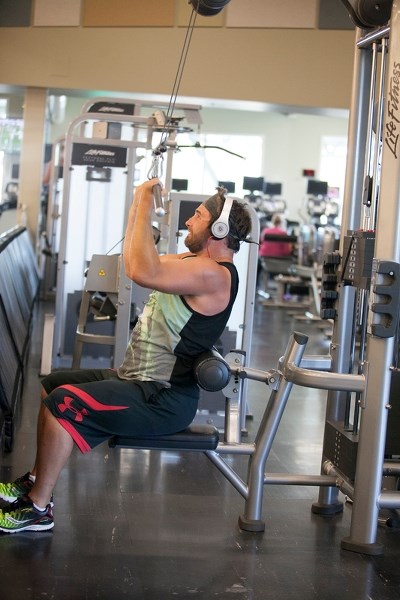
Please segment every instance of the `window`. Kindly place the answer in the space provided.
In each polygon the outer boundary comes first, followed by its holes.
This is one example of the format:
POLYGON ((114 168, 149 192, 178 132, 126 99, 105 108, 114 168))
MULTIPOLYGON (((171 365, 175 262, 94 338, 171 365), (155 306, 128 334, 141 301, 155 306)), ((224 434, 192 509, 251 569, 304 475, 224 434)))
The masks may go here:
POLYGON ((233 181, 235 185, 235 195, 239 196, 243 195, 242 185, 244 176, 260 176, 262 167, 262 136, 251 136, 220 134, 203 134, 199 135, 191 133, 189 134, 179 134, 177 140, 177 150, 173 158, 172 173, 173 178, 188 180, 188 192, 211 194, 219 181, 233 181))
POLYGON ((320 170, 318 179, 329 182, 328 183, 329 188, 339 188, 339 196, 338 200, 342 201, 344 191, 345 175, 347 151, 347 137, 339 137, 323 136, 321 142, 321 149, 320 170))
POLYGON ((3 98, 0 98, 0 119, 5 119, 7 115, 7 99, 3 98))

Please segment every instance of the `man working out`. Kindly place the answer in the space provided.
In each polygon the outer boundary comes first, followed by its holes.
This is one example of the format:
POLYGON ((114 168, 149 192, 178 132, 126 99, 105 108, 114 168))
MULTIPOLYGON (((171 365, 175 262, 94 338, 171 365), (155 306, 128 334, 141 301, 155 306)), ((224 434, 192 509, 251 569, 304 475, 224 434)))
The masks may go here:
POLYGON ((115 435, 166 434, 182 430, 192 422, 197 409, 199 390, 192 373, 193 360, 202 352, 212 347, 225 329, 238 290, 238 274, 233 262, 233 255, 250 233, 251 219, 245 205, 224 196, 223 189, 200 205, 186 224, 189 231, 184 243, 190 252, 178 255, 159 256, 153 240, 152 215, 154 205, 153 186, 160 182, 154 179, 137 186, 129 213, 123 251, 126 274, 137 284, 154 290, 131 336, 123 363, 117 370, 103 369, 53 372, 42 380, 42 402, 39 414, 36 462, 32 470, 12 483, 0 484, 0 498, 11 504, 0 512, 0 531, 11 533, 28 530, 41 531, 54 528, 52 494, 59 475, 75 445, 84 453, 115 435), (227 226, 221 224, 226 216, 227 226))

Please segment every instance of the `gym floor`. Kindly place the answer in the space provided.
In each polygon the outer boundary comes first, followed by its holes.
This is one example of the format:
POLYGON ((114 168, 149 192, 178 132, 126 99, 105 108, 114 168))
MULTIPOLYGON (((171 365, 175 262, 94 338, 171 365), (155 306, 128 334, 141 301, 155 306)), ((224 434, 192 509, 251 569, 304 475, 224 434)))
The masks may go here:
MULTIPOLYGON (((270 600, 398 600, 400 585, 400 530, 378 525, 378 540, 386 546, 384 556, 372 557, 342 550, 340 544, 342 538, 349 535, 351 504, 345 503, 343 513, 328 518, 311 513, 311 505, 318 497, 318 488, 294 486, 271 486, 264 491, 263 513, 266 526, 265 533, 245 533, 238 528, 238 516, 243 512, 244 500, 203 454, 111 449, 103 445, 84 457, 76 450, 61 475, 55 491, 55 528, 50 532, 0 535, 1 600, 111 600, 129 597, 138 600, 162 600, 168 598, 270 600)), ((267 472, 279 472, 319 474, 324 422, 326 392, 294 386, 267 464, 267 472)), ((251 367, 268 370, 276 367, 291 332, 297 330, 310 336, 305 354, 326 354, 330 343, 317 322, 298 321, 284 309, 267 307, 256 300, 251 367)), ((40 381, 39 374, 44 306, 40 302, 36 309, 30 356, 13 451, 2 456, 0 470, 1 481, 9 481, 29 470, 34 456, 40 381)), ((249 382, 247 440, 253 441, 269 392, 268 387, 258 382, 249 382)), ((231 457, 231 463, 245 479, 247 458, 231 457)))

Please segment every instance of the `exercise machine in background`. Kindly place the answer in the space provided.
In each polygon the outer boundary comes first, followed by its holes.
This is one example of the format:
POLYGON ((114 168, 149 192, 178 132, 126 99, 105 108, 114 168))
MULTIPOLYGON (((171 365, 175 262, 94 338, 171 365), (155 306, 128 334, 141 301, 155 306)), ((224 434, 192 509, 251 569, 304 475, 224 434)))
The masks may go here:
MULTIPOLYGON (((66 133, 63 160, 62 194, 55 194, 49 203, 50 214, 47 226, 51 250, 49 260, 57 260, 55 279, 56 294, 53 327, 48 327, 43 346, 45 353, 52 347, 51 360, 42 360, 43 364, 58 368, 71 366, 74 342, 74 332, 76 328, 82 291, 85 285, 85 275, 92 256, 120 251, 129 208, 131 204, 135 182, 145 177, 151 160, 151 152, 161 134, 166 134, 166 190, 171 180, 172 158, 175 147, 175 138, 178 132, 192 130, 181 122, 185 119, 193 123, 200 123, 199 106, 176 104, 176 116, 166 124, 163 120, 162 106, 146 102, 98 98, 85 104, 80 115, 73 120, 66 133)), ((116 333, 117 339, 122 341, 113 349, 112 364, 120 364, 128 340, 129 328, 122 327, 116 333)), ((118 318, 111 327, 119 329, 118 318)))

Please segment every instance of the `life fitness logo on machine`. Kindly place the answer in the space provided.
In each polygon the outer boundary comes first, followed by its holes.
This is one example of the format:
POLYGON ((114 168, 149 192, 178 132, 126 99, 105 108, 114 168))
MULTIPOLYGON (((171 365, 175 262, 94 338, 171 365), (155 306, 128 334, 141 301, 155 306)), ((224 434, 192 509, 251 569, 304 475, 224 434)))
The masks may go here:
POLYGON ((398 145, 399 147, 400 123, 400 62, 396 60, 393 64, 392 73, 389 82, 389 90, 387 94, 387 120, 385 126, 385 143, 395 158, 397 159, 399 155, 398 145))
POLYGON ((98 167, 126 167, 127 163, 127 148, 119 147, 113 147, 101 145, 95 145, 79 143, 74 143, 72 149, 71 163, 74 165, 88 165, 98 167))

